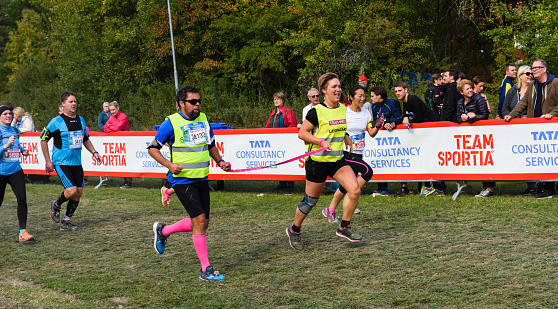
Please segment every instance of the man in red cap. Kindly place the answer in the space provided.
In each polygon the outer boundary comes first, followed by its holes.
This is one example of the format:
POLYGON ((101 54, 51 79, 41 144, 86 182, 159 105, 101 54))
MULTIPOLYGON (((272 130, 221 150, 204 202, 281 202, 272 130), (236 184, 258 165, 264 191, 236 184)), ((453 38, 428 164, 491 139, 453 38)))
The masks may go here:
POLYGON ((366 90, 366 88, 368 84, 368 81, 371 79, 369 79, 364 75, 360 75, 358 79, 358 83, 366 90))

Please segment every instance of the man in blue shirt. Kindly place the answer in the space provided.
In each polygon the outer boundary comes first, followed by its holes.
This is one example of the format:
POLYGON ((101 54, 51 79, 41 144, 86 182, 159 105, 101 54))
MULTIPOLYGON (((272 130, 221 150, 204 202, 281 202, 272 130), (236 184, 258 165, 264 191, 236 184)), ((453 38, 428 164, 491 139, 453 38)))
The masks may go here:
POLYGON ((154 139, 148 147, 148 151, 152 158, 164 166, 168 168, 167 179, 190 217, 170 225, 158 222, 153 223, 154 239, 154 246, 157 253, 163 254, 168 236, 173 233, 180 232, 192 232, 193 244, 201 264, 199 279, 213 281, 225 280, 225 277, 214 269, 209 262, 205 234, 209 224, 210 204, 210 197, 208 180, 210 156, 223 171, 230 171, 231 165, 223 160, 215 144, 215 138, 205 114, 200 112, 202 101, 198 89, 192 86, 185 86, 177 92, 176 97, 178 113, 168 116, 161 125, 154 139), (168 144, 170 149, 170 160, 166 159, 160 151, 164 144, 168 144))
POLYGON ((71 218, 78 206, 81 197, 83 193, 84 177, 83 169, 81 163, 81 155, 82 147, 85 147, 101 165, 101 158, 99 154, 95 149, 89 138, 84 119, 76 114, 77 106, 76 95, 72 92, 66 92, 61 95, 61 104, 63 108, 63 113, 51 120, 41 133, 41 146, 45 161, 45 169, 48 174, 55 170, 55 169, 65 189, 56 200, 51 201, 50 205, 51 213, 51 217, 54 222, 61 224, 60 230, 75 230, 79 227, 70 223, 71 218), (66 213, 61 223, 60 222, 60 213, 61 205, 68 200, 66 213), (48 141, 53 137, 52 161, 49 155, 48 141))
POLYGON ((506 76, 503 80, 500 86, 498 92, 499 96, 498 113, 499 118, 503 118, 502 112, 502 108, 505 97, 508 91, 512 88, 514 84, 513 82, 514 80, 517 76, 517 72, 516 67, 515 65, 511 63, 507 63, 505 66, 505 70, 506 76))

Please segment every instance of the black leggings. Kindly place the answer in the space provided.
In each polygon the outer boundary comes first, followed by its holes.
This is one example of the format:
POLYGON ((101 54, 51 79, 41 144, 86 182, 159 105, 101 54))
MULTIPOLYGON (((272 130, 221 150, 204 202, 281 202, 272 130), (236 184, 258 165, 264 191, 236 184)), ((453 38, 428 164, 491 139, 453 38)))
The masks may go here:
POLYGON ((6 187, 9 183, 16 197, 18 206, 17 213, 19 224, 19 229, 25 229, 26 227, 28 209, 26 199, 25 176, 22 169, 10 175, 0 175, 0 207, 3 201, 6 187))
MULTIPOLYGON (((356 177, 360 173, 361 177, 367 182, 371 179, 373 175, 373 171, 371 167, 365 162, 364 162, 362 158, 363 156, 359 154, 351 153, 344 151, 344 157, 348 164, 353 170, 356 177)), ((348 192, 340 184, 339 189, 342 193, 346 194, 348 192)))

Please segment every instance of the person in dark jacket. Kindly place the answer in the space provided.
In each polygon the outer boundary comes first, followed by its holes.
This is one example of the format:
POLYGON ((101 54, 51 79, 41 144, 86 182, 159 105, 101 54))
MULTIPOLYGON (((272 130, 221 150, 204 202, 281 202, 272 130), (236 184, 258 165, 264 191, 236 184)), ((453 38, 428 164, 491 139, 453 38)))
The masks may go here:
MULTIPOLYGON (((410 123, 418 123, 439 121, 437 116, 417 95, 408 95, 408 83, 399 80, 394 86, 394 90, 398 100, 402 101, 403 109, 403 119, 402 123, 410 127, 410 123)), ((406 182, 401 182, 401 189, 393 196, 399 197, 403 197, 409 194, 409 190, 406 182)))
POLYGON ((444 101, 441 113, 441 120, 456 122, 457 124, 457 112, 456 114, 457 106, 457 102, 462 98, 461 94, 457 90, 457 81, 459 78, 459 72, 455 69, 448 69, 444 74, 444 79, 447 85, 445 94, 444 95, 444 101))
POLYGON ((382 86, 374 86, 369 90, 371 91, 372 115, 374 121, 378 119, 383 117, 384 120, 382 128, 389 130, 394 129, 396 124, 401 124, 403 117, 400 105, 398 101, 394 99, 387 99, 387 90, 382 86))
POLYGON ((442 81, 442 77, 440 74, 436 73, 432 75, 432 79, 433 85, 428 88, 425 93, 425 102, 439 118, 440 117, 440 113, 443 103, 442 81))
POLYGON ((402 102, 403 110, 403 117, 402 124, 406 125, 410 123, 435 122, 439 120, 438 117, 431 108, 427 105, 417 96, 408 94, 408 84, 402 81, 398 81, 394 86, 394 90, 398 99, 402 102))
POLYGON ((104 127, 106 123, 109 119, 111 115, 109 108, 109 102, 104 102, 103 105, 103 110, 100 111, 98 118, 98 125, 100 129, 101 132, 104 132, 104 127))
MULTIPOLYGON (((278 92, 273 95, 275 108, 271 113, 267 123, 266 128, 274 128, 297 127, 297 120, 295 115, 293 111, 284 105, 285 101, 285 96, 282 92, 278 92)), ((272 190, 279 190, 294 191, 294 181, 280 181, 279 184, 272 190)))
POLYGON ((457 85, 457 90, 462 94, 463 98, 460 99, 457 104, 457 123, 467 122, 472 123, 479 120, 488 120, 489 112, 487 107, 486 100, 479 94, 474 92, 474 85, 472 81, 464 79, 457 85))
MULTIPOLYGON (((378 119, 382 119, 381 128, 388 130, 393 130, 397 124, 401 124, 403 118, 401 109, 398 101, 393 99, 387 99, 387 90, 382 86, 374 86, 370 88, 371 94, 372 116, 374 123, 378 119)), ((381 195, 389 195, 388 183, 378 183, 378 189, 373 193, 381 195)))
MULTIPOLYGON (((530 66, 525 65, 518 68, 518 83, 511 88, 506 95, 502 108, 502 115, 504 116, 509 115, 519 101, 525 94, 529 85, 533 82, 533 75, 530 66)), ((526 117, 526 112, 524 111, 521 115, 522 117, 526 117)))
MULTIPOLYGON (((457 117, 458 123, 466 122, 471 123, 481 120, 485 120, 489 118, 489 113, 486 100, 479 94, 474 92, 474 84, 471 80, 463 79, 457 86, 457 90, 462 94, 463 98, 458 101, 457 108, 457 117)), ((493 190, 496 184, 495 182, 483 182, 483 188, 481 191, 476 197, 489 197, 494 195, 493 190)))
POLYGON ((481 95, 485 100, 487 104, 487 108, 489 112, 490 115, 491 111, 491 107, 490 104, 486 95, 482 93, 483 92, 485 83, 483 78, 479 76, 475 76, 472 80, 472 81, 474 85, 474 92, 481 95))

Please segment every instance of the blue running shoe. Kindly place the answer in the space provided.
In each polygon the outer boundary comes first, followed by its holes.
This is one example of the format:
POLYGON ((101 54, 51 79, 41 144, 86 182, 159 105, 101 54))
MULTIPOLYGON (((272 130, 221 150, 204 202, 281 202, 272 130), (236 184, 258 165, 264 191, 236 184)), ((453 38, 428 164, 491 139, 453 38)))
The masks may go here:
POLYGON ((207 267, 205 272, 200 271, 200 274, 199 279, 209 281, 220 281, 225 280, 225 276, 224 276, 218 273, 220 272, 214 270, 213 265, 212 267, 211 265, 207 267))
POLYGON ((166 242, 168 237, 162 234, 162 229, 166 224, 158 222, 153 223, 154 241, 154 247, 157 253, 159 254, 163 254, 165 249, 166 242))

